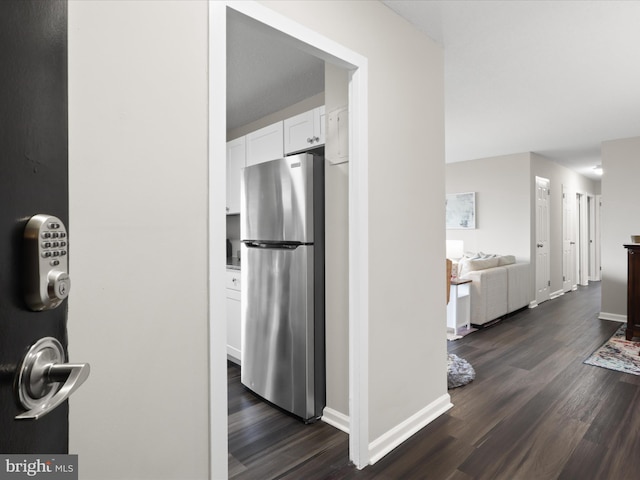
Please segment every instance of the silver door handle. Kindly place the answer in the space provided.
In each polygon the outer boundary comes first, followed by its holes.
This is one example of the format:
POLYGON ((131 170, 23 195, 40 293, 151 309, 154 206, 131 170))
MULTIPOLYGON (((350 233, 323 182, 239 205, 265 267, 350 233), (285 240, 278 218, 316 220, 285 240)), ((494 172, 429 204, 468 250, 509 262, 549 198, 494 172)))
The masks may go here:
POLYGON ((53 410, 67 400, 88 378, 90 371, 90 364, 76 364, 62 363, 64 359, 64 349, 58 340, 52 337, 47 337, 40 340, 33 345, 25 357, 19 372, 18 383, 18 394, 20 402, 27 411, 15 417, 16 420, 37 420, 53 410))

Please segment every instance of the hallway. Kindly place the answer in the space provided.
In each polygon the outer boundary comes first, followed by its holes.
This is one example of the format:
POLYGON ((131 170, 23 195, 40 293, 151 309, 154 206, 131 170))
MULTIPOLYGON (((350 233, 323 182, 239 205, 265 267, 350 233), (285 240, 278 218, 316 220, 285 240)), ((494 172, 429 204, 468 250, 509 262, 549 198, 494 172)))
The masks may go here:
POLYGON ((468 360, 476 369, 476 380, 469 385, 450 391, 454 407, 376 464, 361 471, 348 464, 348 436, 322 423, 306 426, 256 400, 239 382, 239 368, 229 366, 229 424, 230 478, 239 479, 435 479, 597 479, 614 478, 618 480, 637 478, 634 460, 638 450, 640 412, 631 407, 640 399, 640 378, 583 364, 584 360, 621 325, 616 322, 599 320, 600 283, 596 282, 534 308, 520 311, 494 326, 448 344, 450 352, 468 360))

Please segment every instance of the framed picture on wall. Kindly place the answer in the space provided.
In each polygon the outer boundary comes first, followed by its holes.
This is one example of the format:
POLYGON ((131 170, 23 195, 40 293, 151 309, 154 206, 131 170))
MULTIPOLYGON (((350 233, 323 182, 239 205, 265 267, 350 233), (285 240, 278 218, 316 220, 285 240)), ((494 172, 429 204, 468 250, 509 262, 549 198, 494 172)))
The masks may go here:
POLYGON ((446 194, 446 229, 476 229, 476 205, 475 192, 446 194))

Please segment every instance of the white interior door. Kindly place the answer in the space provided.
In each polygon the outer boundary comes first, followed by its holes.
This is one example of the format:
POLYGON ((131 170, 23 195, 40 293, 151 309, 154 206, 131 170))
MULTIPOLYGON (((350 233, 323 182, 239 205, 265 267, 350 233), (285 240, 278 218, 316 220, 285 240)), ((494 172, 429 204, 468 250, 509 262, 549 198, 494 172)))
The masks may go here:
POLYGON ((579 192, 576 196, 578 232, 577 266, 577 283, 583 286, 588 285, 589 279, 589 226, 588 213, 587 194, 579 192))
POLYGON ((597 281, 601 281, 601 244, 600 240, 601 230, 601 217, 600 215, 602 203, 601 195, 596 195, 595 198, 595 234, 594 239, 595 247, 594 276, 593 280, 597 281))
POLYGON ((576 289, 576 230, 577 226, 576 222, 575 205, 574 201, 575 193, 570 191, 563 184, 563 291, 566 292, 576 289))
POLYGON ((596 248, 597 244, 596 239, 596 199, 594 195, 590 195, 587 197, 588 207, 588 232, 589 254, 589 281, 599 280, 596 270, 596 248))
POLYGON ((549 211, 550 181, 544 178, 536 177, 536 255, 536 302, 539 304, 549 299, 550 295, 550 257, 549 253, 550 249, 549 241, 550 221, 549 211))

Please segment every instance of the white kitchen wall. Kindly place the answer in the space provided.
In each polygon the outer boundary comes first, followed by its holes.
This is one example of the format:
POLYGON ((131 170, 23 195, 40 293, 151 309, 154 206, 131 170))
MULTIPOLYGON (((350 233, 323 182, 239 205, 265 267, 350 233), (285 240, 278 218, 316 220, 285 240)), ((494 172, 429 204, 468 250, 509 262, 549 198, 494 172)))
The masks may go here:
POLYGON ((631 242, 630 236, 640 234, 640 215, 638 211, 637 191, 640 174, 640 137, 622 139, 602 142, 602 164, 604 172, 602 180, 602 230, 601 235, 602 251, 602 294, 601 311, 603 317, 626 321, 627 307, 627 254, 623 245, 631 242))
POLYGON ((209 457, 208 419, 207 180, 207 111, 207 3, 170 1, 69 1, 69 108, 70 272, 74 284, 69 299, 69 358, 91 363, 91 376, 70 401, 70 452, 78 454, 81 479, 204 479, 208 477, 209 457))
POLYGON ((368 85, 369 141, 368 149, 369 197, 369 427, 371 447, 387 441, 395 428, 418 417, 423 420, 449 403, 446 382, 446 324, 444 271, 444 142, 443 55, 442 48, 379 2, 309 2, 268 1, 261 3, 368 58, 369 81, 368 85), (411 244, 411 249, 400 256, 399 245, 411 244))

